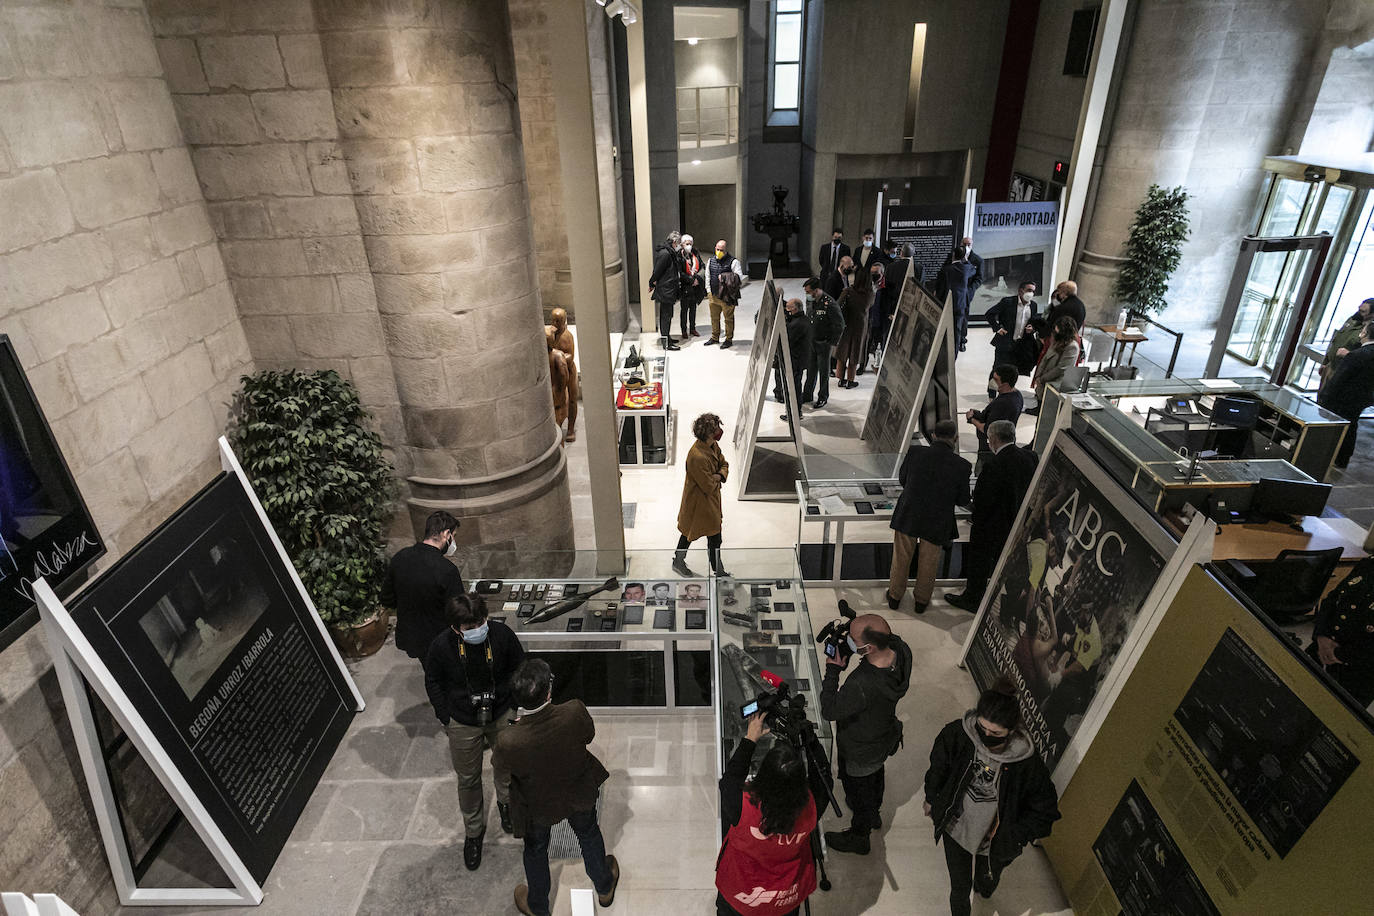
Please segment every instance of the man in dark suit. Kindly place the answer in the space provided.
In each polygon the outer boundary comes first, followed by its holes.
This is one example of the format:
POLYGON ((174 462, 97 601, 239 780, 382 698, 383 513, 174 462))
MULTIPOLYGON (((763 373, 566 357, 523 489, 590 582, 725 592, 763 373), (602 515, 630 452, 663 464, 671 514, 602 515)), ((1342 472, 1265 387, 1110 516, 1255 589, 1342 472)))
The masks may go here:
POLYGON ((969 409, 965 415, 966 422, 974 426, 977 431, 980 457, 991 450, 986 434, 986 428, 989 424, 998 420, 1007 420, 1014 424, 1019 419, 1024 407, 1023 397, 1015 387, 1019 374, 1015 366, 1010 364, 1001 364, 994 367, 991 378, 997 392, 989 404, 980 411, 969 409))
POLYGON ((680 350, 675 339, 671 336, 673 308, 680 296, 682 284, 682 260, 680 252, 680 233, 674 230, 655 254, 655 260, 649 283, 650 292, 657 305, 658 329, 661 347, 665 350, 680 350))
POLYGON ((433 639, 449 626, 444 612, 449 597, 464 595, 464 588, 459 569, 449 558, 456 552, 454 538, 460 523, 455 517, 445 511, 437 511, 428 516, 423 540, 399 551, 392 558, 382 586, 381 604, 396 610, 395 642, 397 647, 423 664, 433 639))
POLYGON ((844 289, 851 285, 854 266, 853 258, 849 255, 843 255, 840 260, 837 269, 833 270, 825 281, 824 292, 837 302, 844 289))
POLYGON ((1337 363, 1318 396, 1318 404, 1348 420, 1349 426, 1335 460, 1335 467, 1345 468, 1353 454, 1360 416, 1364 410, 1374 404, 1374 321, 1365 324, 1359 339, 1359 346, 1348 351, 1337 363))
POLYGON ((910 447, 898 473, 903 490, 894 509, 890 526, 894 531, 893 556, 887 598, 890 609, 896 610, 905 594, 913 555, 918 557, 917 573, 913 586, 916 614, 923 613, 930 601, 940 557, 956 535, 954 507, 970 503, 969 481, 972 465, 957 454, 958 428, 954 420, 940 420, 931 431, 932 445, 910 447))
POLYGON ((994 455, 984 463, 973 488, 970 538, 965 562, 966 586, 961 593, 946 593, 945 598, 951 605, 971 612, 976 611, 1003 546, 1010 535, 1021 504, 1029 488, 1038 460, 1032 449, 1015 446, 1015 424, 1005 420, 997 420, 987 426, 987 439, 994 455))
POLYGON ((1033 334, 1029 326, 1038 313, 1038 306, 1034 299, 1037 284, 1032 279, 1020 283, 1017 294, 1003 298, 989 311, 990 325, 994 332, 992 343, 995 352, 994 364, 1011 363, 1023 374, 1032 371, 1038 354, 1034 345, 1027 347, 1022 339, 1024 335, 1033 334))
POLYGON ((852 256, 857 269, 871 269, 872 263, 885 263, 886 257, 881 250, 875 244, 874 232, 870 229, 864 231, 861 245, 852 256))
POLYGON ((1074 281, 1066 280, 1057 285, 1051 297, 1051 305, 1046 315, 1045 321, 1046 335, 1054 328, 1058 318, 1063 315, 1069 315, 1077 324, 1080 336, 1086 319, 1086 309, 1084 303, 1076 296, 1077 286, 1074 281))
POLYGON ((614 855, 607 855, 595 808, 601 784, 610 777, 606 769, 587 747, 595 737, 595 725, 584 704, 576 698, 557 705, 552 702, 552 675, 548 663, 540 659, 531 659, 522 664, 513 677, 514 694, 521 707, 519 718, 498 739, 492 758, 511 773, 512 814, 517 836, 524 837, 524 861, 527 883, 517 886, 514 893, 515 907, 526 916, 548 916, 551 879, 547 860, 551 828, 566 819, 579 841, 587 874, 593 884, 601 907, 612 906, 621 871, 614 855))
MULTIPOLYGON (((786 301, 785 305, 786 327, 788 350, 791 362, 794 394, 799 399, 804 389, 803 375, 812 358, 813 346, 813 337, 810 320, 806 314, 801 299, 793 298, 786 301)), ((776 394, 781 395, 784 364, 783 356, 780 351, 775 358, 775 383, 778 387, 776 394)), ((799 420, 803 414, 797 404, 796 416, 799 420)), ((780 419, 790 422, 790 415, 784 414, 780 419)))
POLYGON ((843 233, 841 227, 835 227, 832 232, 832 237, 830 241, 820 247, 818 254, 820 268, 819 277, 823 283, 828 280, 831 274, 838 269, 840 259, 851 254, 851 248, 843 242, 843 233))

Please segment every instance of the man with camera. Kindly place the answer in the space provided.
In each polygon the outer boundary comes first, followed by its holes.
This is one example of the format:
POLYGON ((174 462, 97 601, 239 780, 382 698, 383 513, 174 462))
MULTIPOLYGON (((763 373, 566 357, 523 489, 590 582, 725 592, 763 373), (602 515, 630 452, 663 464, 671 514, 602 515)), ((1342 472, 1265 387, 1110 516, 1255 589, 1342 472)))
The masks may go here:
POLYGON ((836 623, 836 637, 826 643, 826 668, 820 699, 821 716, 835 722, 839 774, 852 815, 851 826, 842 832, 825 832, 826 844, 835 851, 866 855, 870 850, 869 833, 881 827, 880 811, 885 787, 885 761, 902 743, 902 725, 896 715, 896 705, 908 690, 912 664, 912 650, 891 631, 887 621, 875 614, 857 616, 846 630, 842 622, 836 623), (840 685, 840 674, 854 654, 860 658, 857 668, 840 685))
MULTIPOLYGON (((479 594, 452 596, 445 605, 449 627, 432 641, 425 666, 427 692, 436 715, 447 733, 451 759, 458 782, 459 805, 465 823, 464 863, 469 871, 480 867, 486 824, 486 808, 482 779, 483 752, 486 747, 495 747, 497 737, 510 723, 512 707, 512 677, 524 658, 524 652, 516 636, 504 623, 488 620, 485 602, 479 594)), ((494 781, 502 829, 512 833, 509 796, 510 774, 493 754, 494 781)))

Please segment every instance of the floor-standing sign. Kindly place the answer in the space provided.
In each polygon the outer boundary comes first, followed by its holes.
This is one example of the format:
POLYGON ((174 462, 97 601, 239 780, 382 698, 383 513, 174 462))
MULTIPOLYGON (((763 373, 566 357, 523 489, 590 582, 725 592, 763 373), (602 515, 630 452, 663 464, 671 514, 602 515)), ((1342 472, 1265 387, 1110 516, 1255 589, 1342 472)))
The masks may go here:
POLYGON ((1036 283, 1036 298, 1043 303, 1048 303, 1059 223, 1059 202, 978 203, 976 207, 972 232, 974 250, 982 260, 982 281, 969 306, 970 317, 979 319, 1005 297, 1017 295, 1020 285, 1028 281, 1036 283))
POLYGON ((770 264, 751 346, 733 440, 738 467, 731 472, 738 474, 740 499, 790 499, 795 497, 795 481, 806 478, 806 460, 797 408, 800 393, 796 389, 787 331, 783 294, 772 280, 770 264), (775 383, 774 358, 781 360, 782 372, 783 407, 790 418, 790 436, 759 436, 762 412, 775 383))
POLYGON ((885 224, 883 237, 886 244, 899 243, 911 246, 913 252, 910 276, 933 287, 936 276, 964 235, 965 207, 962 203, 889 206, 883 213, 885 224))
POLYGON ((1024 726, 1061 786, 1082 754, 1065 755, 1081 731, 1089 740, 1106 711, 1105 688, 1117 683, 1139 645, 1137 628, 1168 604, 1179 585, 1179 570, 1189 567, 1205 548, 1192 537, 1181 543, 1104 470, 1063 426, 1050 441, 992 577, 964 648, 963 661, 981 691, 1003 675, 1016 685, 1024 726))
POLYGON ((219 444, 224 472, 96 580, 67 608, 43 581, 34 584, 41 615, 119 896, 128 905, 252 905, 261 901, 263 883, 355 713, 364 702, 230 448, 222 437, 219 444), (141 888, 102 747, 87 687, 102 701, 219 864, 232 886, 227 888, 141 888))
POLYGON ((949 402, 946 408, 952 415, 954 400, 954 350, 952 308, 943 308, 909 274, 902 288, 885 345, 883 358, 860 435, 872 453, 891 457, 891 476, 896 476, 910 443, 918 418, 918 408, 926 402, 931 391, 937 386, 949 402))

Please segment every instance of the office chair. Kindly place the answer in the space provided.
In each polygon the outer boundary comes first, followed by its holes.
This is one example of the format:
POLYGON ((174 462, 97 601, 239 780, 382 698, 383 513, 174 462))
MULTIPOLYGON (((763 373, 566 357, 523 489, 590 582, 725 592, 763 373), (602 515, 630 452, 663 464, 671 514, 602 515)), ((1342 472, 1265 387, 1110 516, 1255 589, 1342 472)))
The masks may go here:
POLYGON ((1281 550, 1275 559, 1251 568, 1238 560, 1228 560, 1221 564, 1221 570, 1276 623, 1290 623, 1314 610, 1342 555, 1342 548, 1334 547, 1323 550, 1281 550))

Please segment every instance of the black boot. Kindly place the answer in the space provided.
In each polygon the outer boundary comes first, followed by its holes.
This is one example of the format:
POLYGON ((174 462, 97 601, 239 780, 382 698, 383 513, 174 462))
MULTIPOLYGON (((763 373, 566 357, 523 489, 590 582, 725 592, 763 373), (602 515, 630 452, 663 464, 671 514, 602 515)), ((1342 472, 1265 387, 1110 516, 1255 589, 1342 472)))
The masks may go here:
POLYGON ((686 550, 680 550, 675 552, 672 564, 672 568, 674 572, 684 577, 693 578, 698 575, 691 568, 686 565, 686 550))
POLYGON ((827 846, 834 851, 859 855, 867 855, 870 851, 869 833, 855 831, 851 828, 840 832, 826 831, 825 838, 827 846))
POLYGON ((465 837, 463 854, 464 864, 469 871, 476 871, 481 864, 484 833, 473 837, 465 837))
POLYGON ((513 835, 513 827, 509 803, 505 804, 498 801, 497 806, 501 825, 504 832, 509 835, 513 835))

